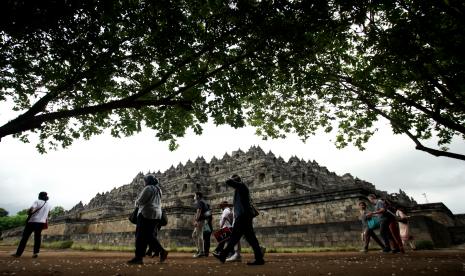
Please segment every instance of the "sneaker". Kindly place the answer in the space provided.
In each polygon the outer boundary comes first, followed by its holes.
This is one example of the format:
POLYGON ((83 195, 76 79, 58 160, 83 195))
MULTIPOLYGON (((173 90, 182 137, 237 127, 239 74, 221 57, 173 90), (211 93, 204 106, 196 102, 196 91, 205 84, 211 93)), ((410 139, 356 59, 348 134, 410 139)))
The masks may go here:
POLYGON ((167 258, 168 254, 168 251, 164 250, 163 251, 159 253, 160 261, 160 262, 164 262, 167 258))
POLYGON ((15 253, 10 255, 12 256, 10 257, 13 257, 18 258, 22 256, 15 253))
POLYGON ((202 251, 202 253, 197 253, 193 255, 193 258, 198 258, 205 257, 205 255, 202 251))
POLYGON ((213 254, 214 257, 218 259, 221 263, 225 263, 226 257, 223 255, 216 253, 218 254, 213 254))
POLYGON ((239 254, 235 254, 233 255, 225 260, 227 262, 241 262, 241 256, 239 254))
POLYGON ((127 264, 132 265, 141 265, 143 264, 143 260, 139 258, 135 258, 131 259, 131 260, 127 262, 127 264))
POLYGON ((400 250, 399 249, 395 249, 390 252, 393 254, 395 254, 400 252, 400 250))
POLYGON ((265 263, 266 262, 262 259, 263 260, 255 260, 252 262, 247 262, 247 265, 252 265, 250 266, 257 265, 264 265, 265 263))
POLYGON ((358 252, 364 253, 368 253, 368 250, 364 248, 365 249, 362 249, 358 252))
POLYGON ((391 251, 391 249, 390 248, 386 248, 381 251, 384 253, 390 253, 391 251))
POLYGON ((38 258, 38 254, 36 253, 35 252, 32 256, 32 258, 38 258))

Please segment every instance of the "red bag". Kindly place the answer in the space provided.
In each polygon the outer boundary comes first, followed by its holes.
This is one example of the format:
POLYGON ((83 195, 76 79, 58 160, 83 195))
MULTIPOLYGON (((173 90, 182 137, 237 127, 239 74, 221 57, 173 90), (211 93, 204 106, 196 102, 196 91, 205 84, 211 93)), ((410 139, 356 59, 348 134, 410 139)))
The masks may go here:
POLYGON ((231 228, 227 227, 220 229, 214 232, 213 234, 215 238, 218 242, 219 243, 229 240, 231 236, 232 232, 231 228))

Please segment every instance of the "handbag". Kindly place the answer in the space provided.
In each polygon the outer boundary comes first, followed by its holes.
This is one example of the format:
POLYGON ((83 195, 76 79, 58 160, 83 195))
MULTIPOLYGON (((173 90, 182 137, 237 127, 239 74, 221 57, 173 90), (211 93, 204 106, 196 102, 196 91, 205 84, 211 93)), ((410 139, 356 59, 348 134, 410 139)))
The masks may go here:
POLYGON ((166 226, 168 223, 168 219, 165 211, 162 209, 160 221, 160 226, 166 226))
POLYGON ((367 224, 369 229, 372 230, 376 229, 380 227, 379 217, 378 216, 375 216, 371 217, 371 218, 367 220, 367 224))
POLYGON ((223 228, 218 230, 213 233, 214 236, 218 243, 221 243, 226 241, 229 240, 232 234, 232 232, 231 228, 227 227, 225 227, 223 228))
POLYGON ((131 214, 130 214, 128 218, 131 223, 136 224, 137 224, 137 218, 139 209, 140 208, 136 207, 135 208, 131 214))
POLYGON ((44 224, 43 226, 43 230, 48 229, 48 219, 47 219, 44 224))

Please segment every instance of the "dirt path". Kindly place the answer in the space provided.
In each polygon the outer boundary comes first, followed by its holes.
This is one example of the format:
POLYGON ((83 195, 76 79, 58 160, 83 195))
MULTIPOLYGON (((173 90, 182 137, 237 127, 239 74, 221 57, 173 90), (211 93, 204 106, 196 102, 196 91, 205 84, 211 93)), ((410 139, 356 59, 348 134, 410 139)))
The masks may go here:
POLYGON ((268 254, 266 254, 266 266, 248 267, 245 262, 252 259, 251 254, 244 254, 242 263, 233 263, 221 264, 213 257, 198 259, 191 258, 191 254, 183 253, 173 253, 169 255, 166 263, 160 264, 157 259, 145 258, 144 265, 130 266, 126 265, 126 261, 132 257, 132 253, 122 252, 86 252, 67 250, 59 251, 43 249, 38 259, 31 259, 32 252, 28 251, 19 259, 9 256, 15 249, 8 247, 0 247, 0 275, 153 275, 255 275, 319 275, 332 276, 339 275, 376 276, 387 275, 391 276, 406 275, 412 276, 417 275, 465 275, 465 251, 461 250, 421 251, 404 254, 388 255, 376 252, 371 252, 367 254, 341 252, 341 253, 268 254))

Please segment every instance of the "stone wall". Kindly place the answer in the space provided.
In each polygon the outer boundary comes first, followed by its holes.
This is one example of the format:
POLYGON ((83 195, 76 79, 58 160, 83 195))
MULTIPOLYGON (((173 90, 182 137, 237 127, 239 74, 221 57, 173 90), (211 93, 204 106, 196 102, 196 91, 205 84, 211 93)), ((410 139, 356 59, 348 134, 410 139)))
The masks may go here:
POLYGON ((454 215, 455 217, 455 225, 458 226, 465 226, 465 214, 458 214, 454 215))
POLYGON ((419 204, 415 206, 408 209, 408 214, 417 216, 421 215, 430 217, 433 220, 447 227, 455 226, 455 217, 451 211, 442 203, 429 203, 425 204, 419 204))

